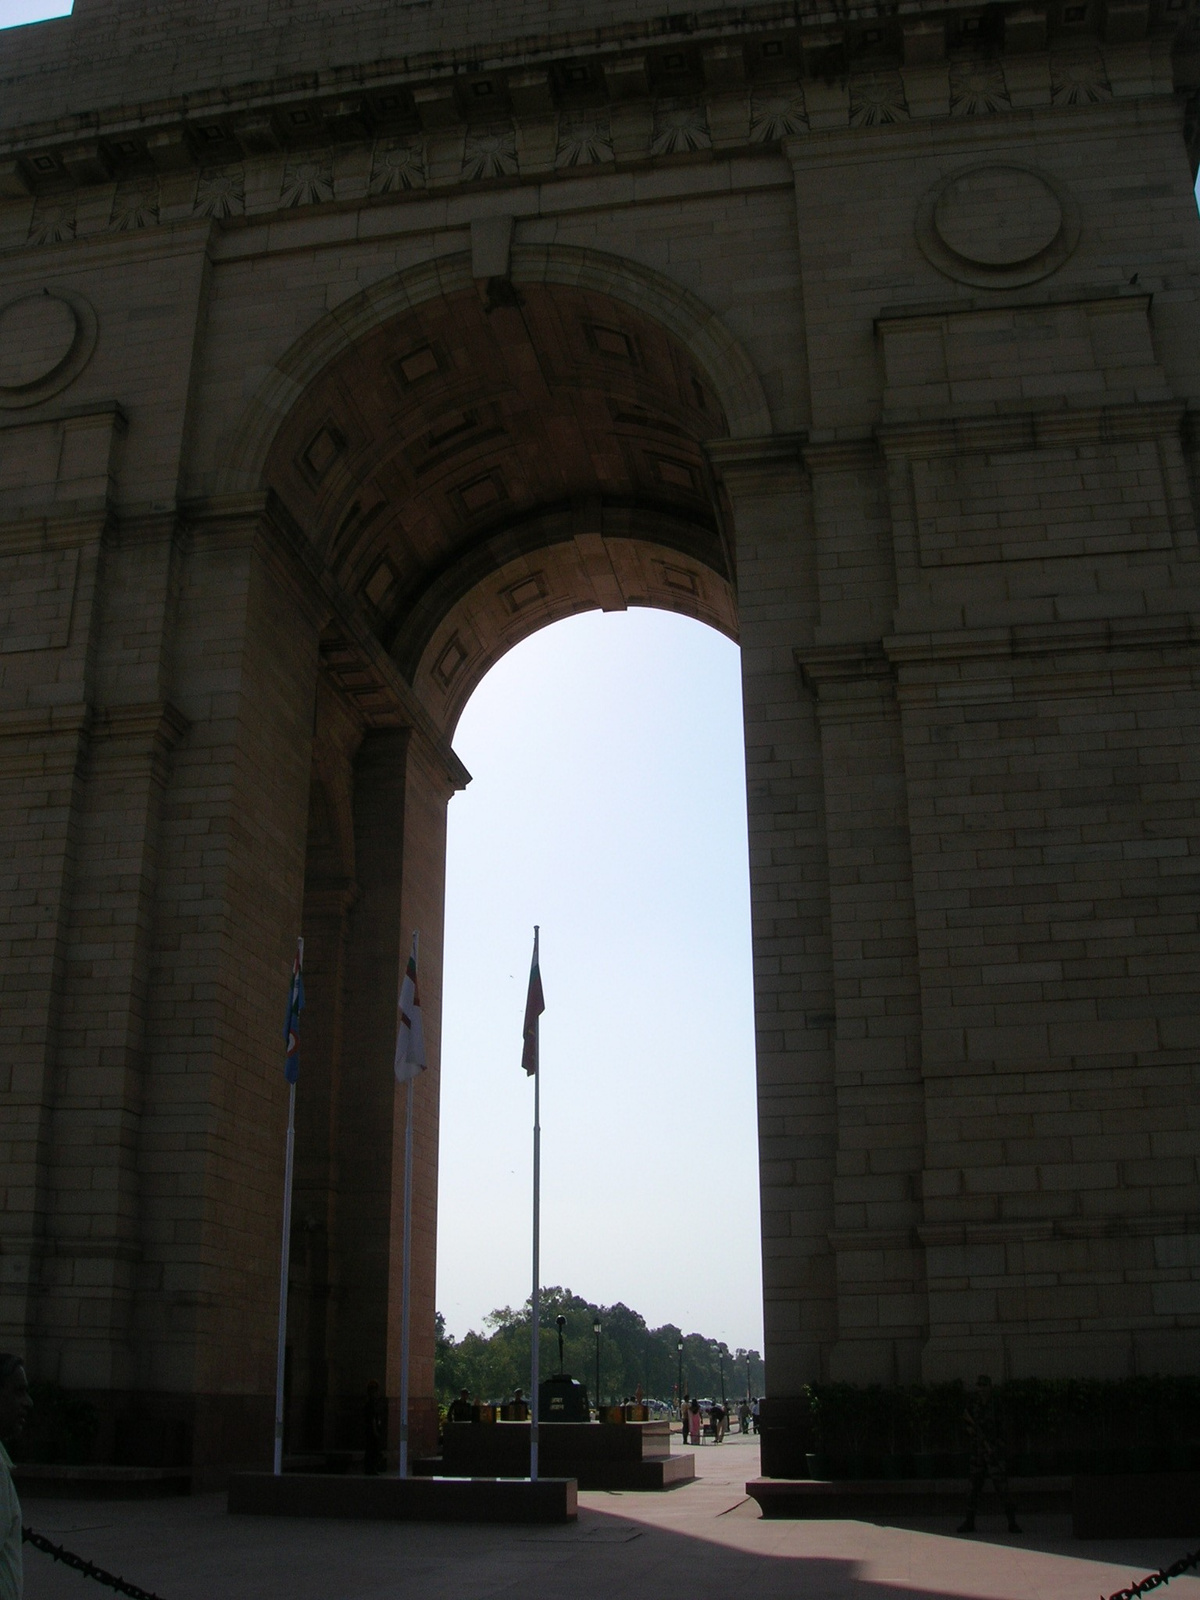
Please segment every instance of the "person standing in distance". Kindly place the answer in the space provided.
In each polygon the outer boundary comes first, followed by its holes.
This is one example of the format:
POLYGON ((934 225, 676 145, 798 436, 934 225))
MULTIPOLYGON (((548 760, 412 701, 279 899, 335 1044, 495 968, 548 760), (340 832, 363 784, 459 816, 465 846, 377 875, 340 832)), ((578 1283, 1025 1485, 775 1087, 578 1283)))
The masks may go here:
POLYGON ((12 1464, 4 1445, 15 1441, 23 1431, 34 1408, 22 1358, 12 1354, 0 1354, 0 1600, 21 1600, 23 1589, 21 1509, 12 1474, 12 1464))

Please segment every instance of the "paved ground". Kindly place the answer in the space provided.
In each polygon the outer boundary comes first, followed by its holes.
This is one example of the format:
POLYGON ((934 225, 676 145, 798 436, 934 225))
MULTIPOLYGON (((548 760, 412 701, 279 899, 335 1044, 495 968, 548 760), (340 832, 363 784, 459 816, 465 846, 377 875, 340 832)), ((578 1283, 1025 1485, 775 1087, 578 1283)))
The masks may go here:
MULTIPOLYGON (((530 1595, 538 1600, 816 1600, 897 1600, 923 1596, 983 1600, 1094 1600, 1181 1553, 1186 1541, 1074 1542, 1066 1517, 1023 1518, 1024 1538, 1001 1533, 1002 1518, 980 1518, 981 1534, 970 1539, 953 1534, 953 1519, 917 1519, 902 1527, 861 1522, 763 1522, 742 1486, 758 1470, 757 1442, 734 1438, 697 1451, 699 1482, 664 1495, 584 1492, 577 1526, 519 1529, 280 1521, 226 1515, 223 1495, 135 1504, 31 1501, 25 1519, 38 1529, 169 1600, 473 1600, 530 1595)), ((101 1600, 107 1592, 26 1548, 26 1600, 101 1600)), ((1200 1600, 1200 1579, 1173 1582, 1170 1600, 1200 1600)))

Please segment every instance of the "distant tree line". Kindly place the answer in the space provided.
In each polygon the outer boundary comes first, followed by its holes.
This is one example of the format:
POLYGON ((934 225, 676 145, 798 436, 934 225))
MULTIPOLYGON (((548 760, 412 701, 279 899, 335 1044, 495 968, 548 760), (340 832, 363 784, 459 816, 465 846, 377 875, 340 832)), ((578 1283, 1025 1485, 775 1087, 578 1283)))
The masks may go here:
MULTIPOLYGON (((761 1354, 695 1333, 685 1334, 673 1323, 650 1329, 643 1316, 621 1303, 601 1307, 559 1286, 542 1289, 540 1320, 540 1365, 543 1378, 558 1371, 557 1315, 564 1315, 564 1370, 585 1385, 590 1399, 595 1402, 596 1339, 593 1322, 600 1320, 600 1403, 613 1404, 634 1396, 640 1384, 646 1399, 674 1401, 681 1363, 678 1345, 682 1338, 683 1393, 698 1397, 735 1399, 764 1392, 764 1369, 761 1354)), ((473 1399, 495 1402, 529 1386, 531 1307, 529 1299, 520 1309, 498 1308, 483 1319, 484 1332, 470 1331, 458 1342, 447 1333, 441 1312, 436 1320, 436 1384, 438 1400, 446 1403, 465 1388, 473 1399)))

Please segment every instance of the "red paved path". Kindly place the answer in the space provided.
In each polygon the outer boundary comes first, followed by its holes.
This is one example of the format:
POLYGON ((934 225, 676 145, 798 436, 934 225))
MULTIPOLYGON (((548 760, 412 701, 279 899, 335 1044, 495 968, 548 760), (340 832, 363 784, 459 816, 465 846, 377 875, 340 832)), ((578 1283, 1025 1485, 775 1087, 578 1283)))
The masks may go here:
MULTIPOLYGON (((903 1528, 858 1522, 763 1522, 743 1492, 744 1481, 758 1472, 755 1442, 734 1439, 698 1451, 699 1482, 661 1496, 584 1492, 578 1525, 563 1528, 519 1529, 297 1522, 226 1516, 223 1496, 134 1504, 32 1501, 25 1519, 60 1542, 171 1600, 488 1600, 494 1596, 563 1600, 843 1600, 906 1600, 910 1596, 955 1596, 965 1600, 1093 1600, 1180 1553, 1188 1541, 1076 1542, 1065 1517, 1027 1517, 1024 1538, 1006 1535, 1000 1515, 981 1517, 979 1535, 962 1539, 953 1533, 953 1519, 918 1519, 903 1528)), ((26 1600, 98 1600, 109 1593, 26 1549, 26 1600)), ((1168 1600, 1200 1600, 1200 1580, 1188 1578, 1171 1584, 1168 1600)))

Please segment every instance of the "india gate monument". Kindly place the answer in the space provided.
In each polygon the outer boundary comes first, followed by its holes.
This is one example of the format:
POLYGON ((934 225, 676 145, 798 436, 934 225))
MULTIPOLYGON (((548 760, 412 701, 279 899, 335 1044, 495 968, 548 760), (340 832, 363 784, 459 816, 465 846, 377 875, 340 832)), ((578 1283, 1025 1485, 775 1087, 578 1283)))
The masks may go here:
POLYGON ((489 666, 531 632, 586 608, 661 607, 705 621, 741 644, 752 887, 767 1387, 778 1419, 810 1383, 1194 1373, 1200 1360, 1200 318, 1200 223, 1191 185, 1200 147, 1198 0, 764 1, 668 14, 653 0, 237 0, 76 0, 73 16, 0 34, 0 1345, 99 1410, 99 1460, 191 1466, 198 1483, 270 1458, 286 1104, 281 1027, 296 934, 307 942, 288 1349, 288 1449, 327 1448, 357 1429, 368 1378, 398 1390, 403 1104, 391 1072, 401 967, 417 927, 430 1068, 416 1085, 412 1431, 432 1440, 441 934, 447 802, 470 778, 452 747, 457 716, 489 666))

